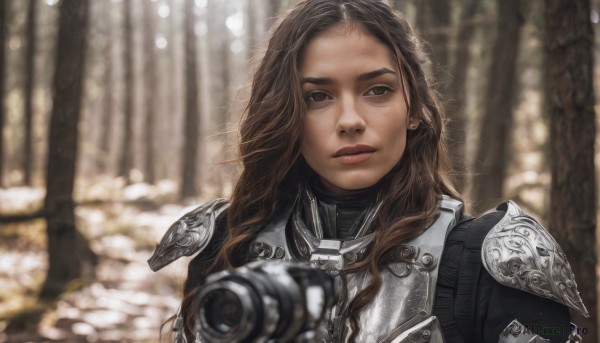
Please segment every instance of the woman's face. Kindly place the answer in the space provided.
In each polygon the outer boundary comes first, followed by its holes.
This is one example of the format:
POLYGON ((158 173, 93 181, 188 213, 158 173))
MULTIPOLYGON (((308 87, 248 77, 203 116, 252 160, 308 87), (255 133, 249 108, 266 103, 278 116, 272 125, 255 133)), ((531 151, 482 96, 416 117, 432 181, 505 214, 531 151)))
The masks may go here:
POLYGON ((307 110, 303 125, 302 153, 307 163, 320 177, 325 186, 336 193, 370 187, 376 183, 398 163, 404 152, 406 144, 407 128, 417 128, 418 118, 409 118, 399 71, 391 50, 359 26, 341 23, 314 37, 306 47, 300 68, 307 110))

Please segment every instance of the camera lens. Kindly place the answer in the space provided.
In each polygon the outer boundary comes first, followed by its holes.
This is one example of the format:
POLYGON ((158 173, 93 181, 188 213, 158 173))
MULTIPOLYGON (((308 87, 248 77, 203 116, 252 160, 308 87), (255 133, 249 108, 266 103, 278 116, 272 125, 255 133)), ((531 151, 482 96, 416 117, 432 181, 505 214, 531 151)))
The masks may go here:
MULTIPOLYGON (((286 342, 294 340, 302 334, 304 338, 326 336, 325 328, 319 327, 324 321, 325 311, 336 302, 337 297, 332 278, 320 270, 315 269, 306 264, 300 264, 257 261, 232 271, 226 270, 209 276, 199 290, 197 304, 196 328, 203 341, 217 343, 286 342), (307 306, 308 301, 311 305, 307 306)), ((311 339, 302 341, 314 341, 311 339)))
POLYGON ((240 323, 242 316, 242 305, 237 295, 231 291, 226 289, 218 289, 206 294, 204 301, 204 306, 208 314, 206 318, 209 326, 216 331, 223 334, 227 334, 232 330, 240 323))

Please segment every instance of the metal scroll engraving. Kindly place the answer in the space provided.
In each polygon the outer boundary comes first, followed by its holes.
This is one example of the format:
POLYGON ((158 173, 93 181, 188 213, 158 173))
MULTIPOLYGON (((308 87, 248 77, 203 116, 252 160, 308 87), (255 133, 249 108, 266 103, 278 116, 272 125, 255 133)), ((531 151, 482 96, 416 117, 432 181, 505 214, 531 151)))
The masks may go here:
POLYGON ((576 310, 588 318, 588 313, 580 297, 572 270, 561 248, 550 234, 535 219, 525 214, 514 202, 508 201, 506 214, 491 230, 485 238, 482 247, 482 258, 484 266, 496 281, 504 285, 532 293, 542 297, 556 301, 576 310))
MULTIPOLYGON (((418 341, 427 341, 431 343, 439 343, 443 342, 439 325, 432 314, 440 258, 443 252, 445 238, 456 224, 462 212, 462 202, 444 196, 440 205, 440 215, 424 233, 390 252, 384 261, 385 267, 381 272, 382 286, 375 298, 363 311, 360 316, 360 332, 356 342, 375 342, 382 343, 418 341), (410 333, 406 338, 405 331, 410 333)), ((351 327, 347 317, 346 306, 358 293, 370 284, 370 273, 355 273, 342 280, 341 274, 355 263, 362 260, 368 252, 374 237, 370 227, 379 207, 373 206, 359 223, 361 227, 353 240, 324 239, 320 234, 324 231, 308 226, 317 226, 318 206, 311 205, 311 201, 305 201, 280 212, 281 216, 269 222, 252 243, 250 255, 254 260, 267 259, 277 259, 308 262, 334 276, 346 290, 346 300, 337 304, 328 315, 328 326, 323 328, 330 335, 328 341, 347 342, 351 332, 351 327), (301 210, 317 212, 303 216, 301 210), (278 247, 281 253, 277 255, 278 247)))
POLYGON ((153 271, 157 271, 174 261, 183 256, 190 256, 205 248, 213 236, 216 218, 229 206, 226 200, 222 199, 218 199, 213 201, 203 204, 194 210, 188 213, 173 224, 171 226, 158 244, 152 256, 148 261, 149 266, 153 271))

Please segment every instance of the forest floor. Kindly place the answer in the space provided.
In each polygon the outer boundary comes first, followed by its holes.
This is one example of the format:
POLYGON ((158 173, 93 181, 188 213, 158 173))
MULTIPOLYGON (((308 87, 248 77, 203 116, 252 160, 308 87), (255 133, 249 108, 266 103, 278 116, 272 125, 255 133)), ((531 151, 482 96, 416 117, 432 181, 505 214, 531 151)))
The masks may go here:
MULTIPOLYGON (((43 219, 13 224, 5 224, 0 227, 0 342, 159 342, 159 331, 162 324, 177 311, 180 300, 181 285, 185 276, 186 261, 179 261, 154 274, 146 264, 156 243, 169 226, 187 210, 182 205, 166 204, 160 205, 146 197, 147 193, 142 187, 134 197, 141 201, 130 202, 126 201, 96 202, 91 205, 77 206, 76 213, 78 229, 89 239, 92 248, 99 258, 95 280, 79 280, 57 301, 51 304, 40 304, 37 300, 37 293, 44 280, 47 266, 45 223, 43 219), (40 320, 33 326, 25 319, 37 315, 40 320)), ((44 190, 23 188, 0 190, 0 213, 16 213, 40 206, 44 190)))

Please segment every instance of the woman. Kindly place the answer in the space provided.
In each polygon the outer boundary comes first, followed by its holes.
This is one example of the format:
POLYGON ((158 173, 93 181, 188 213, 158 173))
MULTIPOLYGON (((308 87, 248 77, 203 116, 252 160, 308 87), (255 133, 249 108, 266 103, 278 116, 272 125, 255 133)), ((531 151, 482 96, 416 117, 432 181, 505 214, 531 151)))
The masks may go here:
POLYGON ((329 319, 329 341, 388 342, 421 341, 444 342, 496 342, 501 339, 545 339, 563 343, 569 335, 568 330, 553 330, 549 336, 527 329, 569 327, 568 306, 586 314, 564 255, 544 229, 510 202, 476 220, 462 214, 461 199, 448 180, 442 107, 429 83, 426 70, 427 59, 407 22, 393 13, 384 2, 369 0, 306 0, 299 3, 277 27, 253 81, 250 101, 241 124, 240 155, 244 168, 229 202, 215 201, 198 208, 173 225, 148 263, 156 271, 180 256, 199 253, 190 263, 180 315, 175 325, 181 341, 193 342, 195 311, 192 305, 197 288, 209 274, 260 259, 308 261, 343 281, 345 293, 329 319), (562 271, 557 282, 556 267, 562 271))

